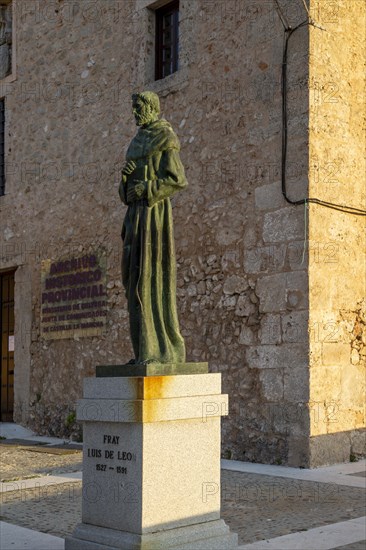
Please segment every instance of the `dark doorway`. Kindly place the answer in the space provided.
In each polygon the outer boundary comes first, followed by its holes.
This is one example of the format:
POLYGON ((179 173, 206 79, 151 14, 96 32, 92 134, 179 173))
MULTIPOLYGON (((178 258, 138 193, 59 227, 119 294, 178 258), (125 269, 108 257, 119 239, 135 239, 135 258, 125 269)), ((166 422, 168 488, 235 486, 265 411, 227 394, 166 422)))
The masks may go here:
POLYGON ((1 372, 0 376, 1 388, 1 415, 0 420, 4 422, 13 422, 14 390, 14 275, 14 271, 10 272, 0 273, 0 321, 1 343, 1 372))

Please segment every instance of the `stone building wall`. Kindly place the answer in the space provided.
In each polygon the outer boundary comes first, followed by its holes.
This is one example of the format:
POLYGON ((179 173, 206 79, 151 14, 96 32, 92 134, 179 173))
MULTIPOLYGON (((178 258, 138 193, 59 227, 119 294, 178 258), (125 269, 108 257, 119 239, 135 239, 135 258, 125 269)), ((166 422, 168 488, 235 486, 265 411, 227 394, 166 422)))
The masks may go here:
MULTIPOLYGON (((230 416, 223 421, 223 454, 228 458, 305 466, 310 464, 308 259, 304 208, 287 204, 281 193, 281 78, 283 27, 273 2, 181 0, 180 71, 161 81, 153 82, 153 12, 146 9, 147 0, 17 1, 17 80, 6 86, 7 132, 7 195, 1 198, 1 269, 17 267, 16 281, 15 419, 42 433, 63 435, 74 431, 73 414, 84 376, 93 376, 96 365, 126 362, 131 356, 126 305, 120 280, 120 230, 125 211, 116 193, 126 148, 136 130, 131 112, 130 96, 133 91, 149 89, 159 92, 163 115, 171 122, 180 139, 189 188, 173 198, 178 272, 178 308, 189 361, 208 361, 212 372, 223 372, 223 391, 230 393, 230 416), (47 259, 55 261, 96 252, 105 259, 107 267, 107 328, 102 336, 45 341, 40 335, 41 261, 47 259)), ((309 149, 309 26, 298 30, 289 50, 288 80, 289 146, 286 180, 292 199, 308 197, 309 149)), ((303 3, 288 0, 279 2, 285 16, 293 26, 306 19, 303 3)))
MULTIPOLYGON (((365 452, 365 434, 359 430, 365 427, 366 363, 366 277, 365 218, 316 205, 310 205, 309 222, 309 246, 313 259, 309 266, 310 308, 309 330, 310 338, 310 402, 322 404, 314 409, 310 419, 311 448, 311 463, 315 465, 333 461, 341 462, 365 452), (319 253, 323 255, 323 262, 319 262, 319 253)), ((328 20, 321 23, 325 31, 314 28, 310 29, 310 84, 311 88, 309 178, 310 195, 331 202, 365 209, 366 199, 365 128, 365 103, 366 6, 364 2, 356 0, 349 2, 337 1, 328 15, 328 20)), ((315 14, 322 2, 313 2, 312 8, 315 14)))
POLYGON ((12 70, 12 18, 12 8, 11 3, 5 2, 4 1, 0 3, 0 79, 5 78, 11 74, 12 70))

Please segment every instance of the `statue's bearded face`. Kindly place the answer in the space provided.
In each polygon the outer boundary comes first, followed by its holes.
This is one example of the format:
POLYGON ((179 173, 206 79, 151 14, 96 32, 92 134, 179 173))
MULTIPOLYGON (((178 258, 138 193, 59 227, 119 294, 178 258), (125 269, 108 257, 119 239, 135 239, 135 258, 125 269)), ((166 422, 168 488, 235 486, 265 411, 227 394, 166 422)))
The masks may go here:
POLYGON ((150 123, 154 120, 154 113, 150 105, 143 102, 143 101, 139 99, 133 103, 133 112, 136 122, 137 126, 143 126, 150 123))

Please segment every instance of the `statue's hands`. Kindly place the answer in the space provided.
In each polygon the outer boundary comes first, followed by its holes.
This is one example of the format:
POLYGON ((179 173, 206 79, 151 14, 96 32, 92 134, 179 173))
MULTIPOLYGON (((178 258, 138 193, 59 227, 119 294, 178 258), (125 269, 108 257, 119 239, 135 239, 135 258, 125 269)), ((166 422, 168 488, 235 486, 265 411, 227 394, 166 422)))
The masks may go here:
POLYGON ((134 185, 130 185, 128 186, 127 195, 127 199, 128 203, 133 202, 142 198, 146 193, 146 182, 139 180, 134 180, 134 185))
POLYGON ((130 160, 131 161, 126 162, 122 170, 122 174, 125 175, 129 175, 134 171, 136 167, 136 163, 134 161, 130 160))
POLYGON ((130 160, 131 161, 126 162, 122 170, 122 182, 125 183, 126 183, 127 179, 127 176, 131 174, 135 169, 136 168, 136 164, 134 161, 130 160))

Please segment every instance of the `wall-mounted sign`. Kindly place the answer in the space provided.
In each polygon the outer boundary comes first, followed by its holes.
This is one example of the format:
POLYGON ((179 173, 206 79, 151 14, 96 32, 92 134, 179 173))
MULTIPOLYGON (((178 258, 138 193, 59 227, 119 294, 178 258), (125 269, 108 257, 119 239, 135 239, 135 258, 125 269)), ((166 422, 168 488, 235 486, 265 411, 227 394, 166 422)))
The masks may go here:
POLYGON ((56 339, 98 335, 102 333, 106 323, 107 308, 106 295, 106 275, 105 262, 93 254, 82 257, 53 262, 49 260, 43 260, 41 268, 41 336, 46 339, 56 339))

